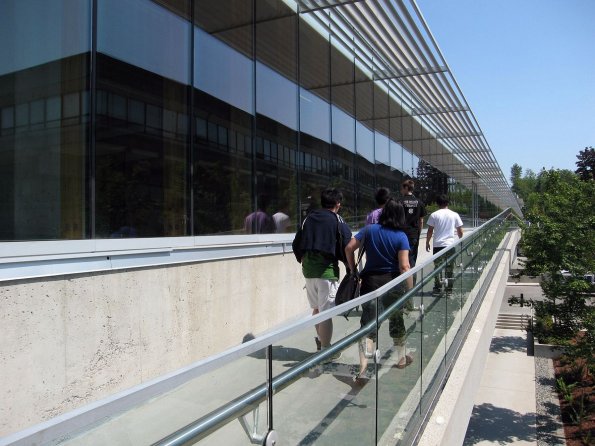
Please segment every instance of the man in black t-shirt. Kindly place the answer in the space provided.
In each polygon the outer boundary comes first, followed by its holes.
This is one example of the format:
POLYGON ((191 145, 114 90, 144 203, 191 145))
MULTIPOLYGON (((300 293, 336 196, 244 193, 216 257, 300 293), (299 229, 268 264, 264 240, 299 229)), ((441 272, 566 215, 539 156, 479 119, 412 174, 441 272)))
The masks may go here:
POLYGON ((415 266, 418 253, 418 249, 420 234, 423 227, 423 221, 426 214, 425 207, 422 201, 413 195, 414 185, 413 180, 409 179, 402 182, 401 189, 402 196, 400 200, 405 210, 406 226, 406 232, 409 242, 410 247, 409 258, 410 267, 415 266))

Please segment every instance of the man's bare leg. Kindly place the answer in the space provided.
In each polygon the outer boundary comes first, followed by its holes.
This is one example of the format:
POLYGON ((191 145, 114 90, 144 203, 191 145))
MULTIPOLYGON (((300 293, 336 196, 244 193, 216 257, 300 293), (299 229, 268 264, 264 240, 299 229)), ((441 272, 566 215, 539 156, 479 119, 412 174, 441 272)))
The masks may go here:
MULTIPOLYGON (((332 337, 333 329, 332 319, 330 318, 327 320, 315 325, 316 331, 321 344, 322 348, 328 347, 330 345, 332 337)), ((319 313, 319 309, 313 309, 312 315, 314 316, 319 313)))

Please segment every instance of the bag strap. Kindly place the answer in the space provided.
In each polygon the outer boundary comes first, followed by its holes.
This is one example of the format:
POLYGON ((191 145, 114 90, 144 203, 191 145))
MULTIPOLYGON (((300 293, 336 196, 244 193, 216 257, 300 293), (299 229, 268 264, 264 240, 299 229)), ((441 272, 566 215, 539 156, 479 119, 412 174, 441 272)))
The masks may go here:
POLYGON ((366 225, 363 235, 362 240, 360 243, 360 247, 359 249, 357 261, 355 263, 355 268, 356 270, 362 259, 363 255, 365 251, 365 243, 366 235, 368 231, 368 227, 366 225))
MULTIPOLYGON (((343 234, 341 228, 341 224, 345 222, 344 221, 340 216, 338 213, 334 213, 337 220, 336 244, 335 248, 339 247, 341 251, 339 252, 342 254, 341 258, 338 258, 335 260, 340 261, 346 263, 346 260, 345 255, 343 251, 344 247, 343 238, 343 234)), ((336 255, 337 253, 335 252, 335 257, 337 257, 336 255)), ((336 251, 337 249, 334 250, 336 251)))

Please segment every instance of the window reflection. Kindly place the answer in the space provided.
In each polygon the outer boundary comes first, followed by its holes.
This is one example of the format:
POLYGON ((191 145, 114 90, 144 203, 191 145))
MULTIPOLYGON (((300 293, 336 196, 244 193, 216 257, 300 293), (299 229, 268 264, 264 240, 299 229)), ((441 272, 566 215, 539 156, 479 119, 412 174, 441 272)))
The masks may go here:
POLYGON ((377 164, 381 163, 387 166, 390 164, 390 159, 389 140, 386 135, 376 131, 374 134, 374 150, 376 162, 377 164))
POLYGON ((251 2, 227 0, 194 1, 195 44, 194 51, 195 65, 194 116, 196 124, 193 149, 193 191, 194 235, 216 234, 245 234, 245 219, 254 209, 252 204, 253 122, 253 59, 253 20, 251 2))
POLYGON ((326 142, 330 142, 330 108, 328 103, 321 98, 301 88, 300 93, 300 129, 301 131, 326 142))
POLYGON ((359 122, 356 125, 356 146, 357 154, 373 164, 374 161, 374 134, 370 128, 359 122))
POLYGON ((86 195, 88 186, 85 167, 88 146, 87 109, 81 99, 89 86, 90 16, 90 1, 52 0, 40 2, 33 9, 28 2, 8 0, 2 3, 0 20, 0 137, 0 240, 82 239, 88 236, 86 195), (60 25, 47 27, 47 23, 60 25))
POLYGON ((298 16, 285 2, 266 2, 260 1, 255 3, 256 21, 255 37, 256 75, 256 108, 257 112, 293 130, 297 130, 298 97, 297 78, 297 28, 298 16))
POLYGON ((159 75, 185 84, 189 83, 190 28, 188 22, 177 14, 162 6, 147 0, 98 0, 97 34, 98 33, 97 51, 159 75))
MULTIPOLYGON (((444 161, 436 145, 429 143, 418 121, 406 115, 397 98, 371 79, 371 73, 353 60, 348 29, 342 31, 342 40, 328 36, 324 26, 311 26, 305 16, 297 14, 294 3, 237 0, 98 0, 97 17, 91 18, 91 1, 49 0, 38 7, 46 20, 60 24, 50 29, 41 26, 39 14, 31 15, 24 2, 8 1, 10 13, 0 17, 0 81, 0 235, 5 240, 100 237, 144 237, 275 232, 292 232, 308 210, 318 206, 320 191, 330 185, 343 191, 342 215, 352 223, 375 206, 373 194, 379 185, 395 189, 403 175, 416 176, 420 161, 411 151, 444 161), (90 25, 97 20, 96 89, 90 92, 90 25), (90 103, 95 104, 94 140, 89 148, 90 103), (94 195, 86 171, 93 167, 94 195), (260 211, 267 217, 254 219, 246 218, 260 211), (89 153, 95 157, 88 167, 89 153)), ((325 14, 337 14, 331 7, 325 14)))
POLYGON ((167 8, 145 0, 99 0, 98 8, 97 102, 95 164, 96 236, 105 238, 175 236, 190 234, 187 202, 188 103, 190 23, 167 8))
POLYGON ((19 0, 3 0, 1 4, 0 26, 0 75, 16 73, 27 68, 38 67, 44 64, 87 53, 91 48, 90 40, 91 0, 48 0, 34 2, 19 0))
MULTIPOLYGON (((232 47, 196 27, 195 32, 195 76, 194 83, 196 88, 246 112, 253 113, 253 64, 251 59, 232 47)), ((228 36, 235 31, 227 31, 228 36)), ((241 33, 241 29, 235 32, 241 33)), ((207 7, 206 3, 203 8, 207 7)))

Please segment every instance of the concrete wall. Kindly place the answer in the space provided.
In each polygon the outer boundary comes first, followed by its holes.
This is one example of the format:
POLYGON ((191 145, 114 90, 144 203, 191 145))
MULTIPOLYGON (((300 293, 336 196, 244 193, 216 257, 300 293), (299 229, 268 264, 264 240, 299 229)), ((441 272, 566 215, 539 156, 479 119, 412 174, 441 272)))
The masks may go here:
POLYGON ((247 333, 258 334, 284 322, 309 313, 300 267, 291 253, 287 254, 153 268, 8 282, 0 286, 2 340, 0 346, 0 436, 20 430, 96 400, 141 383, 238 344, 247 333))

